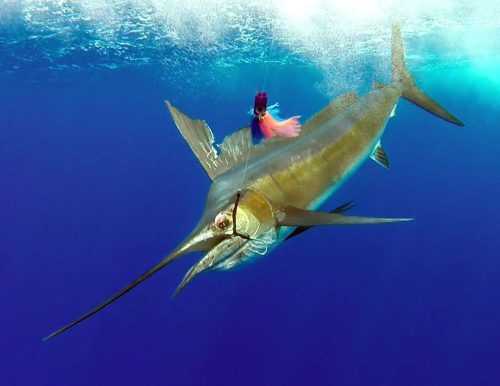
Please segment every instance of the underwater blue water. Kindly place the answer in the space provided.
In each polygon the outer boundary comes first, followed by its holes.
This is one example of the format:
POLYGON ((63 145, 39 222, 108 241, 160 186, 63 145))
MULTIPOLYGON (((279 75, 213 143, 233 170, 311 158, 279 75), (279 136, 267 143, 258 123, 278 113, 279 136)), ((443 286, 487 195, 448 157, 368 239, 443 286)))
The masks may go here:
POLYGON ((415 217, 411 223, 314 229, 290 241, 254 263, 233 271, 203 274, 174 300, 170 295, 198 255, 185 256, 100 313, 48 343, 40 339, 102 301, 166 256, 192 229, 200 217, 210 182, 174 125, 163 102, 165 98, 192 117, 205 119, 219 139, 246 124, 254 93, 264 84, 272 102, 279 101, 283 116, 301 114, 305 120, 337 94, 352 89, 365 94, 373 78, 388 82, 390 22, 382 25, 369 43, 344 58, 325 63, 318 53, 322 51, 321 34, 313 45, 297 43, 294 51, 280 33, 271 41, 264 27, 257 31, 238 21, 242 10, 234 7, 235 37, 228 33, 182 44, 175 11, 163 10, 169 29, 166 33, 148 10, 131 19, 118 12, 113 17, 124 22, 107 34, 98 30, 106 24, 92 23, 103 15, 70 8, 72 2, 41 2, 5 2, 0 19, 0 385, 500 385, 500 188, 499 77, 498 25, 467 24, 462 30, 447 30, 451 23, 428 29, 429 19, 413 19, 409 26, 427 26, 418 34, 405 33, 408 63, 421 87, 466 123, 465 128, 453 126, 402 100, 382 139, 392 167, 387 171, 369 160, 324 206, 325 210, 354 199, 353 215, 415 217), (482 50, 463 52, 461 42, 480 30, 488 38, 482 50), (440 38, 456 35, 447 46, 439 46, 440 38))

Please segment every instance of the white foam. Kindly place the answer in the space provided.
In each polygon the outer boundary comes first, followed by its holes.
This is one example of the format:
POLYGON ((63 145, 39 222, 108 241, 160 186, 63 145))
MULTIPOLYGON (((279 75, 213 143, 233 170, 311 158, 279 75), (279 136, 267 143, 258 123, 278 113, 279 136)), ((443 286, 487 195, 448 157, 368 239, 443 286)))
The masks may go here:
POLYGON ((439 43, 450 61, 472 60, 485 51, 498 53, 498 47, 480 33, 476 33, 479 27, 497 31, 500 26, 500 1, 440 0, 399 1, 393 0, 311 0, 307 1, 285 0, 246 1, 234 0, 106 0, 0 0, 0 28, 8 28, 10 24, 24 24, 25 31, 31 35, 18 37, 24 39, 58 39, 62 48, 54 52, 44 52, 40 55, 59 65, 58 60, 66 58, 76 50, 95 51, 104 56, 119 58, 116 63, 105 63, 111 67, 136 61, 148 62, 154 54, 161 58, 162 49, 174 47, 179 51, 164 60, 171 64, 190 65, 193 72, 210 62, 221 68, 251 62, 277 61, 313 64, 320 68, 325 76, 322 87, 327 94, 331 90, 348 89, 363 76, 358 70, 366 59, 364 54, 370 53, 375 76, 388 75, 390 24, 395 20, 402 20, 404 24, 403 32, 408 46, 408 59, 415 66, 429 62, 428 57, 419 62, 421 53, 428 55, 428 39, 421 38, 438 34, 443 39, 439 43), (278 57, 270 52, 271 46, 289 50, 288 56, 278 57), (83 28, 88 38, 75 48, 75 40, 83 28))

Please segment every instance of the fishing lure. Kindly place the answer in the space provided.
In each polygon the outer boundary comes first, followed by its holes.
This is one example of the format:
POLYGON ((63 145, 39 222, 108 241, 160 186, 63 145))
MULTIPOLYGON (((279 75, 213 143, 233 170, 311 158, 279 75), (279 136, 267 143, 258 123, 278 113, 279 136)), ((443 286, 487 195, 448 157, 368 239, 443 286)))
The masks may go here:
POLYGON ((264 92, 258 92, 255 97, 252 121, 251 122, 252 135, 254 142, 258 142, 263 139, 271 138, 277 136, 285 137, 289 138, 296 137, 300 134, 301 126, 299 122, 300 116, 293 116, 284 120, 279 119, 277 115, 279 111, 277 104, 267 107, 267 94, 264 92))

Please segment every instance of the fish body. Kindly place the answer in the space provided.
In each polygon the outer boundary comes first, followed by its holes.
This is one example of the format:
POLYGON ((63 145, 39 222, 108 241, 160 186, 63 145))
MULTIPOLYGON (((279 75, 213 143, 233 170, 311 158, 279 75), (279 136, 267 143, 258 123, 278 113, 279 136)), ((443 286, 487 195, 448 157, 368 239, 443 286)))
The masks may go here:
POLYGON ((390 85, 381 89, 373 90, 366 96, 347 108, 341 115, 333 117, 320 127, 299 137, 295 140, 273 152, 263 154, 254 158, 246 165, 240 165, 217 177, 214 181, 209 195, 223 196, 223 192, 234 192, 240 189, 251 189, 265 196, 276 210, 282 209, 289 205, 301 208, 315 209, 332 193, 371 155, 374 147, 383 133, 391 112, 401 95, 400 88, 390 85), (242 185, 242 173, 246 175, 242 185))
POLYGON ((408 218, 379 218, 346 216, 342 213, 352 205, 346 204, 329 213, 315 211, 369 156, 386 168, 390 164, 380 142, 382 135, 399 99, 404 98, 433 114, 456 125, 464 124, 420 90, 415 84, 404 63, 403 43, 399 26, 394 24, 392 32, 392 82, 386 85, 376 84, 362 99, 352 92, 342 95, 312 117, 302 126, 300 136, 292 138, 273 138, 254 145, 250 128, 240 130, 228 137, 216 149, 213 134, 204 121, 191 119, 166 101, 168 107, 178 128, 212 181, 201 219, 190 235, 171 253, 124 288, 99 305, 45 338, 49 339, 65 331, 100 311, 175 260, 180 256, 195 251, 202 251, 206 254, 188 271, 176 291, 176 295, 199 274, 213 269, 228 270, 257 256, 266 255, 282 242, 314 226, 327 225, 373 224, 408 221, 408 218))

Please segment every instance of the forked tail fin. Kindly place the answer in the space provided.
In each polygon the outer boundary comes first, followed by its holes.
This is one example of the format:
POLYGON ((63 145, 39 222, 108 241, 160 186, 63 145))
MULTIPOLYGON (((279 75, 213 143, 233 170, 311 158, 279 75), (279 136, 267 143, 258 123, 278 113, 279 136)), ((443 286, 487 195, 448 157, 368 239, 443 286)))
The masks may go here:
POLYGON ((392 29, 392 80, 393 84, 401 83, 403 87, 402 97, 410 101, 425 110, 447 121, 460 126, 464 126, 464 123, 427 95, 417 87, 413 78, 406 67, 404 56, 404 47, 401 35, 400 24, 394 23, 392 29))

